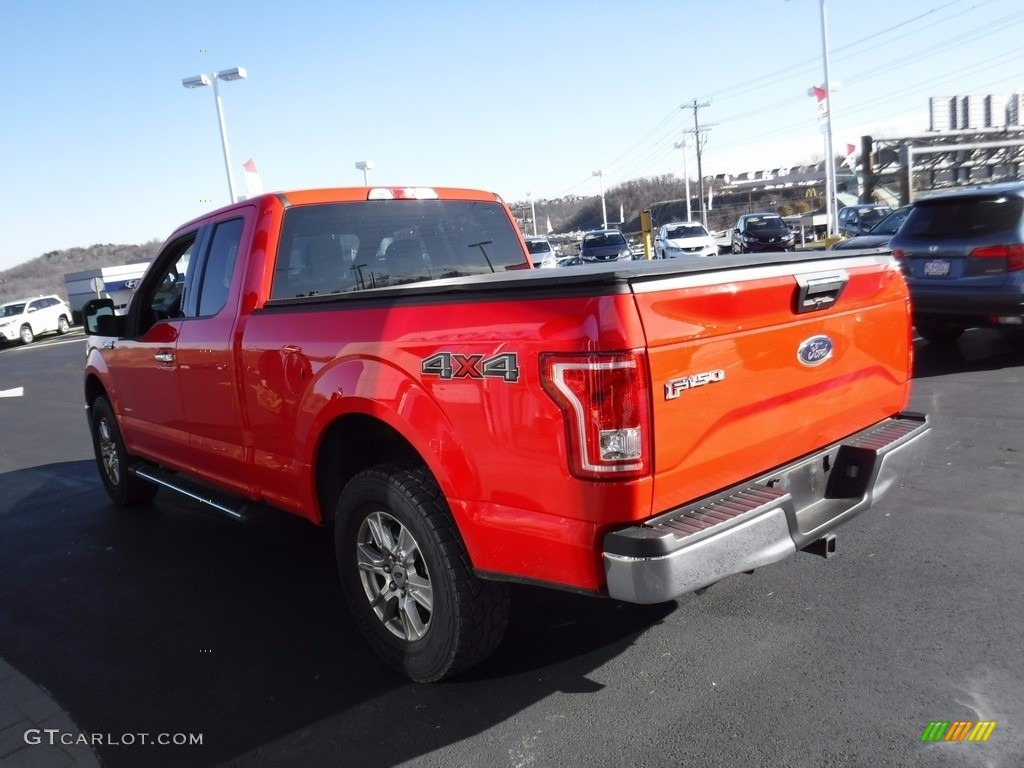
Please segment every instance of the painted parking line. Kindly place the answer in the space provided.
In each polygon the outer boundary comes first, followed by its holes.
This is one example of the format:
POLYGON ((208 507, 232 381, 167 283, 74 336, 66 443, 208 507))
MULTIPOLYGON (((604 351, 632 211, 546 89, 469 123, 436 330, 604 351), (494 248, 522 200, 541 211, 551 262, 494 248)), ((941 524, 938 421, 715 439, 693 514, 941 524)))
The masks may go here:
POLYGON ((16 388, 5 390, 0 390, 0 398, 9 397, 20 397, 24 395, 24 387, 16 387, 16 388))

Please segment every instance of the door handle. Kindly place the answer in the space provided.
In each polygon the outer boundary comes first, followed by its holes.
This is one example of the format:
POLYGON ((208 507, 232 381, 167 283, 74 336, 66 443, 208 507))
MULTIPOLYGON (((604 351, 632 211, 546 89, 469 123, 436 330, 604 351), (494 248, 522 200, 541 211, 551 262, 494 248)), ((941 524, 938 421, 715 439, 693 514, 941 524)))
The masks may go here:
POLYGON ((157 362, 162 363, 169 364, 174 362, 174 353, 165 352, 163 353, 154 354, 154 358, 157 362))

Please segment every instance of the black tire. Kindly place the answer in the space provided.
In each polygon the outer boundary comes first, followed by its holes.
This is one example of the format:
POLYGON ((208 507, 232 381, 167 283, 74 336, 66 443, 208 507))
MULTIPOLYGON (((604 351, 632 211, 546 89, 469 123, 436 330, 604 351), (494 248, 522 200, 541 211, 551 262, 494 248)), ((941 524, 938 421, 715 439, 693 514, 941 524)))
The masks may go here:
POLYGON ((61 315, 58 321, 58 325, 57 330, 58 334, 62 335, 67 334, 70 330, 71 326, 67 316, 61 315))
POLYGON ((19 329, 19 336, 22 343, 26 345, 33 343, 35 337, 32 329, 30 325, 26 324, 19 329))
POLYGON ((348 482, 339 499, 335 524, 336 553, 343 590, 356 623, 366 640, 388 665, 417 682, 435 682, 451 676, 482 661, 496 649, 504 635, 510 612, 510 585, 481 579, 473 573, 464 545, 438 485, 426 468, 383 465, 359 473, 348 482))
POLYGON ((126 452, 114 413, 108 401, 103 397, 98 397, 91 406, 91 430, 95 456, 99 473, 105 489, 113 502, 119 506, 132 506, 150 501, 158 490, 154 484, 139 478, 127 470, 132 457, 126 452))
POLYGON ((916 332, 927 342, 937 344, 950 344, 956 341, 964 332, 965 328, 961 326, 934 324, 926 324, 915 325, 916 332))

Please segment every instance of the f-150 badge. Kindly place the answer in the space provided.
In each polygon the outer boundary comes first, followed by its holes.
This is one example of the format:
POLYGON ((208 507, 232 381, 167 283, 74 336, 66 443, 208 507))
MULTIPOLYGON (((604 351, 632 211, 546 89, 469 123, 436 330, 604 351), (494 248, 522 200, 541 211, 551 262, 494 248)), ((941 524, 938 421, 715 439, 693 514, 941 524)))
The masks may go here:
POLYGON ((670 380, 665 383, 665 399, 670 400, 678 398, 684 391, 709 384, 717 382, 723 381, 725 377, 725 371, 721 369, 711 371, 703 372, 670 380))

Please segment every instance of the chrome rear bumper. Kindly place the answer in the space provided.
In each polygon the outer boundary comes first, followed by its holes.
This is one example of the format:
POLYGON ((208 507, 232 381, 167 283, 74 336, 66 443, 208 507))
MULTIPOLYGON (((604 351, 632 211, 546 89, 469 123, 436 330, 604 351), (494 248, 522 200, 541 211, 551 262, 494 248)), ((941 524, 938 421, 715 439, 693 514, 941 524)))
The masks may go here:
POLYGON ((635 603, 657 603, 704 588, 726 577, 779 561, 819 539, 881 498, 917 461, 930 428, 926 415, 905 413, 881 422, 817 452, 740 485, 650 519, 642 525, 613 530, 605 536, 603 554, 608 593, 612 598, 635 603))

